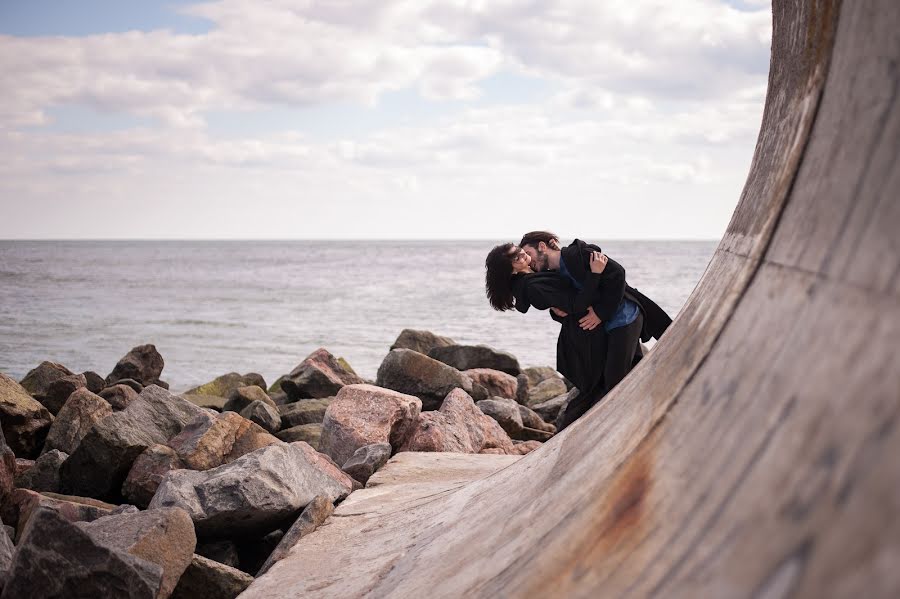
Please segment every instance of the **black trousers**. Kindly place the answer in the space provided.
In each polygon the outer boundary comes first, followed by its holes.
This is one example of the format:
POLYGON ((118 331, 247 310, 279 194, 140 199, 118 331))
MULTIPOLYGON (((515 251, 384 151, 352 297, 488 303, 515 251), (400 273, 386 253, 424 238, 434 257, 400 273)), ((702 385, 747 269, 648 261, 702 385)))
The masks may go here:
POLYGON ((640 349, 640 336, 643 325, 643 314, 639 311, 636 319, 631 324, 614 329, 608 333, 607 351, 602 384, 598 388, 586 390, 579 390, 579 394, 571 400, 558 423, 558 430, 562 430, 581 416, 594 406, 626 376, 643 355, 640 349))

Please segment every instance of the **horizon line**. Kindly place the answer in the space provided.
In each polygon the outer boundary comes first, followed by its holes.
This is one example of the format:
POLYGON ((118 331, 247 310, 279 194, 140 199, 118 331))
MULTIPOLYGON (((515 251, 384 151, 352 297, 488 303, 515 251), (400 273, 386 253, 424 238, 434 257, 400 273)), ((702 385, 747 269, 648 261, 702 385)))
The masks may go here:
MULTIPOLYGON (((147 237, 125 238, 88 238, 40 237, 0 238, 0 242, 13 241, 136 241, 156 241, 160 242, 173 241, 263 241, 267 242, 276 241, 318 241, 325 242, 358 241, 385 242, 408 241, 422 242, 427 241, 496 241, 507 237, 501 236, 491 238, 483 237, 474 238, 444 237, 418 238, 389 237, 367 238, 362 237, 356 238, 325 237, 311 238, 201 238, 180 237, 174 238, 155 238, 147 237)), ((646 237, 642 238, 634 237, 599 237, 606 241, 720 241, 722 237, 646 237)), ((588 238, 596 239, 597 237, 582 236, 588 238)), ((563 239, 570 236, 563 235, 563 239)))

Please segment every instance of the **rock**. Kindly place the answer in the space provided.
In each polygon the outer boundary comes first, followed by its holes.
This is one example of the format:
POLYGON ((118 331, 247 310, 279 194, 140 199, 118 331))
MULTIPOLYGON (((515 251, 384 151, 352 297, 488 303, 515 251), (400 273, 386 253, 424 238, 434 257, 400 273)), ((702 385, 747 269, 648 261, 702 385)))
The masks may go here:
POLYGON ((181 397, 199 407, 207 409, 211 409, 220 412, 223 410, 228 398, 211 395, 197 394, 182 394, 181 397))
POLYGON ((48 492, 41 493, 25 489, 15 489, 4 503, 2 517, 4 522, 15 526, 17 533, 17 538, 20 538, 25 526, 37 508, 42 507, 51 509, 70 522, 83 521, 91 521, 111 513, 117 506, 88 498, 62 495, 48 492))
POLYGON ((436 347, 428 352, 428 356, 447 364, 461 371, 483 368, 498 370, 516 377, 521 371, 518 361, 511 353, 499 351, 484 345, 453 345, 444 347, 436 347))
POLYGON ((245 375, 241 375, 235 372, 232 372, 218 377, 214 380, 189 390, 184 394, 199 395, 207 395, 228 398, 233 391, 241 387, 252 386, 256 386, 262 389, 266 389, 265 379, 257 373, 249 373, 245 375))
POLYGON ((15 476, 19 476, 26 472, 34 466, 35 460, 31 460, 22 458, 15 458, 15 476))
MULTIPOLYGON (((119 411, 125 409, 129 404, 137 399, 142 389, 137 390, 127 384, 117 384, 112 386, 107 387, 100 391, 99 396, 108 402, 113 409, 119 411)), ((135 383, 136 387, 141 385, 135 383)))
POLYGON ((501 398, 493 399, 494 398, 477 402, 477 407, 485 414, 497 421, 503 429, 511 438, 515 438, 521 432, 524 425, 519 410, 518 404, 513 401, 506 401, 501 398))
POLYGON ((524 427, 546 432, 551 433, 556 433, 556 429, 555 425, 545 422, 538 413, 525 406, 517 404, 524 427))
POLYGON ((389 350, 402 349, 409 349, 427 355, 430 350, 436 347, 444 347, 456 344, 451 338, 437 335, 428 331, 422 330, 404 329, 392 345, 389 350))
POLYGON ((254 580, 252 576, 234 568, 195 554, 178 583, 170 599, 234 599, 247 588, 254 580))
POLYGON ((462 373, 468 376, 474 383, 482 385, 485 389, 488 397, 501 397, 515 399, 517 388, 517 378, 502 371, 484 368, 468 369, 462 373))
POLYGON ((109 384, 109 386, 123 385, 129 387, 137 393, 140 394, 146 386, 131 378, 124 378, 109 384))
POLYGON ((121 494, 130 502, 143 509, 148 506, 159 485, 167 473, 173 470, 185 468, 186 466, 173 449, 167 446, 159 444, 154 444, 141 453, 134 462, 123 484, 121 494))
POLYGON ((281 415, 271 401, 267 396, 268 403, 261 401, 255 401, 243 409, 240 413, 242 417, 255 423, 268 432, 274 433, 281 429, 281 415))
POLYGON ((18 469, 17 466, 17 461, 13 452, 6 443, 1 427, 0 430, 0 505, 2 505, 7 497, 14 487, 18 469))
POLYGON ((329 396, 328 398, 312 399, 305 399, 279 406, 278 409, 281 416, 281 424, 283 428, 287 428, 303 424, 319 423, 323 422, 326 410, 334 398, 329 396))
POLYGON ((514 442, 514 448, 513 453, 521 455, 524 455, 542 446, 542 442, 534 440, 529 441, 524 441, 514 442))
POLYGON ((522 397, 517 394, 517 401, 523 405, 530 407, 543 403, 568 392, 564 381, 560 378, 555 378, 549 378, 528 389, 526 394, 522 397))
POLYGON ((579 393, 578 389, 574 389, 564 394, 560 395, 541 403, 533 405, 531 409, 541 417, 546 422, 551 423, 555 422, 559 414, 561 414, 570 401, 579 393))
POLYGON ((266 391, 269 396, 277 406, 281 406, 290 402, 290 400, 286 393, 281 389, 281 382, 287 377, 283 375, 276 380, 266 391))
POLYGON ((73 393, 78 389, 86 389, 87 385, 85 377, 81 374, 73 375, 61 377, 52 382, 44 395, 36 397, 54 416, 58 414, 68 398, 73 393))
POLYGON ((287 443, 293 443, 301 441, 308 443, 313 449, 319 450, 323 425, 319 423, 310 423, 312 424, 299 425, 281 430, 275 435, 278 439, 287 443))
POLYGON ((145 387, 160 383, 159 378, 164 367, 164 360, 153 344, 147 344, 132 348, 116 365, 113 370, 106 378, 107 383, 111 385, 123 379, 133 379, 145 387))
POLYGON ((390 459, 392 451, 391 445, 387 443, 377 443, 364 446, 357 449, 351 457, 342 465, 342 470, 355 480, 364 485, 367 483, 368 479, 390 459))
MULTIPOLYGON (((413 396, 370 385, 350 385, 341 389, 326 411, 323 425, 320 450, 340 464, 345 463, 360 447, 377 443, 388 443, 396 447, 404 443, 409 436, 421 410, 421 401, 413 396)), ((414 354, 411 350, 394 350, 394 352, 406 352, 414 354)))
MULTIPOLYGON (((447 394, 457 387, 470 394, 474 392, 472 380, 454 368, 417 352, 406 349, 398 349, 390 352, 383 361, 378 370, 376 384, 382 387, 417 397, 421 400, 423 410, 434 410, 439 408, 447 394)), ((477 399, 486 399, 484 395, 477 399)))
MULTIPOLYGON (((2 530, 0 530, 0 592, 6 581, 7 575, 13 560, 15 550, 15 546, 11 537, 2 530)), ((2 521, 0 521, 0 529, 9 528, 2 525, 2 521)))
POLYGON ((15 479, 15 486, 21 488, 28 489, 39 492, 46 491, 55 493, 59 491, 59 470, 63 462, 68 458, 69 455, 58 450, 52 450, 41 455, 30 469, 15 479))
POLYGON ((174 450, 187 467, 196 470, 207 470, 233 461, 241 456, 268 445, 282 443, 278 439, 268 433, 258 425, 233 412, 225 412, 215 415, 205 412, 195 417, 180 433, 169 440, 168 445, 174 450))
POLYGON ((237 547, 233 541, 229 540, 207 543, 198 546, 195 551, 199 555, 234 568, 239 568, 240 562, 237 547))
POLYGON ((252 403, 256 401, 260 401, 269 405, 273 408, 277 406, 261 387, 255 386, 243 386, 233 390, 229 395, 229 398, 223 407, 223 411, 229 411, 240 412, 252 403))
POLYGON ((247 573, 252 575, 258 571, 276 548, 284 536, 284 532, 280 529, 276 529, 260 537, 252 538, 243 538, 237 545, 240 563, 239 569, 247 573))
POLYGON ((307 398, 321 398, 333 396, 345 385, 366 383, 364 380, 351 371, 343 367, 335 357, 324 348, 319 348, 308 356, 283 379, 281 383, 282 390, 287 394, 290 401, 296 401, 307 398))
POLYGON ((15 528, 6 524, 2 524, 2 520, 0 520, 0 527, 5 533, 7 537, 10 541, 14 541, 16 534, 15 528))
POLYGON ((256 574, 257 577, 262 576, 273 565, 285 557, 301 538, 314 531, 334 512, 334 506, 328 497, 319 495, 315 497, 306 507, 256 574))
POLYGON ((61 469, 61 487, 65 492, 97 498, 118 498, 123 483, 135 459, 152 444, 163 444, 176 435, 199 414, 207 414, 205 411, 160 387, 152 385, 144 390, 137 399, 121 411, 109 415, 92 427, 61 469))
POLYGON ((59 450, 68 454, 74 451, 91 428, 106 417, 113 413, 113 409, 107 401, 85 388, 80 388, 73 393, 59 411, 56 418, 50 427, 46 440, 43 451, 59 450))
POLYGON ((353 480, 336 468, 328 468, 309 445, 301 442, 268 446, 243 456, 235 461, 203 472, 180 470, 170 472, 164 479, 150 505, 151 509, 162 507, 180 507, 190 514, 199 535, 212 538, 230 536, 250 535, 275 528, 294 515, 311 502, 316 495, 325 495, 333 502, 346 496, 353 488, 353 480))
POLYGON ((36 511, 24 533, 9 570, 8 578, 1 597, 7 599, 26 597, 41 598, 86 597, 111 597, 133 599, 155 599, 162 584, 163 570, 157 565, 119 550, 107 547, 95 540, 87 533, 49 509, 41 508, 36 511))
POLYGON ((105 379, 97 373, 92 371, 86 371, 81 374, 85 377, 88 390, 98 395, 106 386, 105 379))
POLYGON ((27 393, 34 397, 40 396, 44 396, 52 383, 60 378, 75 374, 61 364, 48 361, 44 361, 38 366, 27 373, 20 383, 27 393))
POLYGON ((552 438, 554 433, 547 431, 535 429, 527 427, 524 427, 517 437, 518 440, 529 441, 536 441, 545 442, 552 438))
POLYGON ((124 514, 106 516, 88 523, 79 523, 77 526, 87 533, 97 542, 104 546, 123 551, 133 556, 158 565, 162 570, 162 580, 157 599, 165 599, 170 596, 182 574, 191 562, 196 544, 196 536, 191 519, 185 511, 177 508, 167 508, 124 514))
POLYGON ((45 407, 29 395, 25 388, 8 376, 0 374, 0 425, 7 444, 17 457, 26 458, 33 458, 38 455, 43 445, 53 419, 53 417, 45 407))
POLYGON ((438 412, 423 412, 419 417, 413 432, 408 441, 397 451, 434 451, 468 453, 479 453, 486 449, 498 449, 505 453, 510 453, 513 449, 513 444, 510 438, 495 420, 482 413, 469 395, 460 389, 454 389, 448 395, 438 412))

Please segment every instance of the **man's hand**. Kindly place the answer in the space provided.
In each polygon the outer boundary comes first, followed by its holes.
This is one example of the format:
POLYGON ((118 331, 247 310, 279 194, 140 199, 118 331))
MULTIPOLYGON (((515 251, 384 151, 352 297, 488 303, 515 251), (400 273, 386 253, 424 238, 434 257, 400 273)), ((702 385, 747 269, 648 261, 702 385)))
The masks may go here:
POLYGON ((560 309, 555 307, 551 307, 550 310, 556 315, 561 318, 564 318, 568 316, 568 313, 560 309))
POLYGON ((592 251, 590 259, 590 269, 593 274, 601 274, 605 269, 609 258, 604 254, 597 251, 592 251))
POLYGON ((587 315, 583 317, 579 320, 579 324, 582 329, 587 330, 593 330, 602 323, 601 319, 597 316, 592 307, 589 306, 587 315))

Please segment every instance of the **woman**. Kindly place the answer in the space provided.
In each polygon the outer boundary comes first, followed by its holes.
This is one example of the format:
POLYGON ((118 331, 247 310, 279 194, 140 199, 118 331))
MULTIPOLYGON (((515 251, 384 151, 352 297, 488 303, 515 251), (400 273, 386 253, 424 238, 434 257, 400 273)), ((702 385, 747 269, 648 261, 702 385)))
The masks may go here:
POLYGON ((602 326, 587 331, 580 326, 579 321, 587 313, 607 262, 601 252, 594 252, 590 260, 591 274, 579 292, 566 278, 554 272, 533 272, 531 256, 511 242, 494 247, 486 258, 486 292, 491 306, 500 311, 516 309, 524 314, 532 306, 540 310, 552 309, 552 317, 561 324, 557 345, 557 370, 578 388, 580 394, 570 402, 560 424, 560 431, 576 419, 603 397, 604 370, 608 338, 602 326))

